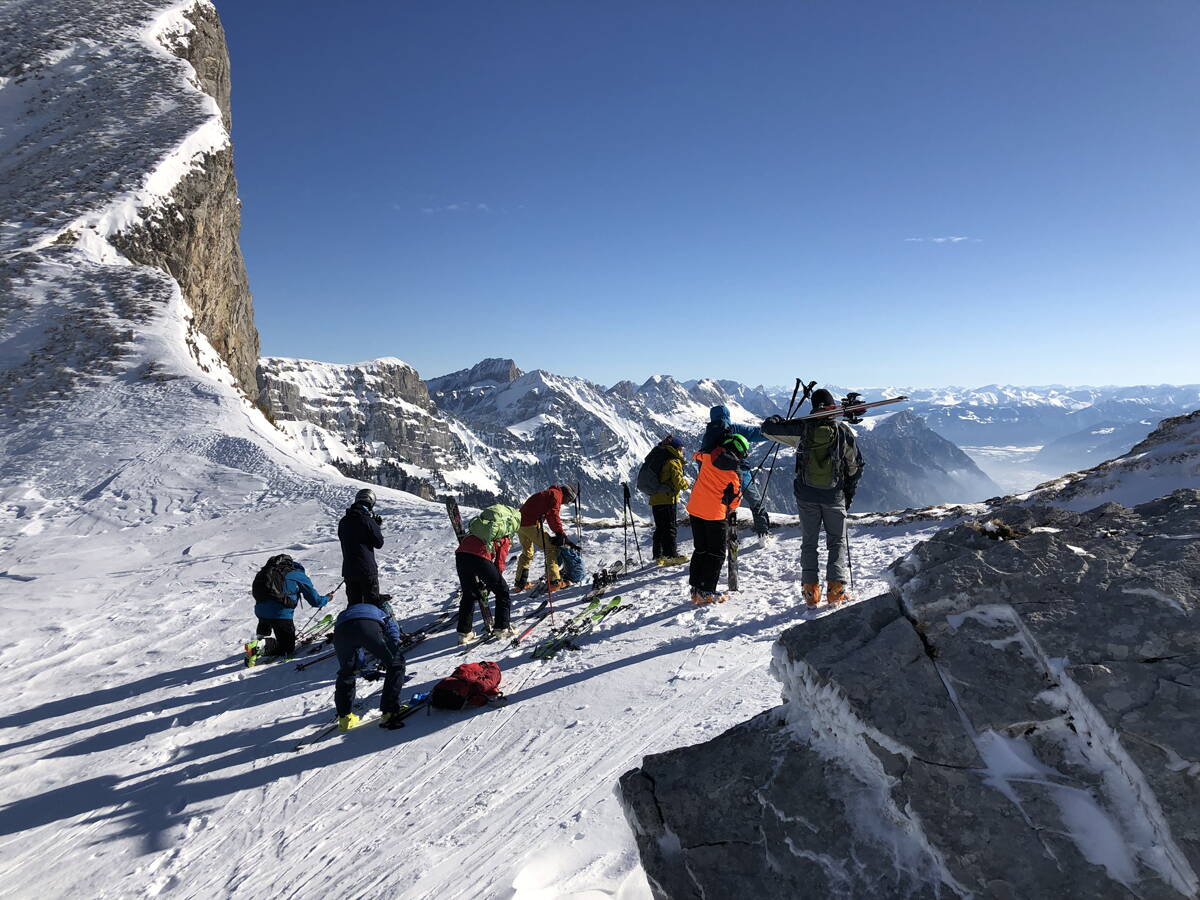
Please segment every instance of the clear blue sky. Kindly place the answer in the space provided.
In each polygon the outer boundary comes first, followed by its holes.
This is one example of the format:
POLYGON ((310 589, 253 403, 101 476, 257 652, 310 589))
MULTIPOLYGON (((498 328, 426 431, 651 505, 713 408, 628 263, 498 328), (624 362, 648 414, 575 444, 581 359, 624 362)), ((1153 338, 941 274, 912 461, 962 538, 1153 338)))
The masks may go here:
POLYGON ((536 2, 218 0, 232 55, 235 159, 243 201, 243 239, 264 353, 346 362, 386 355, 402 357, 431 378, 493 355, 606 383, 658 373, 781 384, 800 376, 846 385, 1196 382, 1200 307, 1200 3, 1091 0, 942 2, 543 0, 536 2))

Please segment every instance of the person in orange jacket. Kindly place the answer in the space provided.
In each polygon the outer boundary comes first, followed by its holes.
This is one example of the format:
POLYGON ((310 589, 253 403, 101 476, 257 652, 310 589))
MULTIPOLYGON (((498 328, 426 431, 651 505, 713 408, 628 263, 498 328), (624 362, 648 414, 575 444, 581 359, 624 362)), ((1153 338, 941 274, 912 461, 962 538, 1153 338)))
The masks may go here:
POLYGON ((728 437, 721 446, 694 454, 693 459, 700 463, 700 470, 692 489, 687 509, 689 513, 694 544, 689 570, 692 602, 698 605, 724 601, 727 596, 717 593, 717 583, 725 560, 727 537, 727 515, 739 506, 741 499, 739 464, 749 451, 749 443, 743 435, 735 434, 728 437))

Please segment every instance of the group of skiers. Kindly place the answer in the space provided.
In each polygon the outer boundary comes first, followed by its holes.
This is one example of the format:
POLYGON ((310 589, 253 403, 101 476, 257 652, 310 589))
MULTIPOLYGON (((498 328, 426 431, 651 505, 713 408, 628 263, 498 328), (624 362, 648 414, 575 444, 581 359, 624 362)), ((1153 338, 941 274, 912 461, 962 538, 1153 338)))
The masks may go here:
MULTIPOLYGON (((801 575, 803 598, 809 606, 818 606, 822 599, 817 549, 820 532, 825 532, 828 555, 824 596, 832 606, 845 602, 848 565, 845 539, 847 516, 864 465, 851 428, 831 417, 818 419, 771 416, 758 427, 733 423, 726 405, 713 406, 699 449, 691 457, 700 467, 691 485, 684 474, 684 444, 670 434, 650 451, 637 482, 648 496, 654 519, 653 555, 659 566, 688 563, 692 603, 703 605, 728 599, 716 589, 726 555, 732 513, 745 502, 752 513, 755 532, 765 538, 771 523, 747 458, 752 445, 770 440, 796 447, 795 493, 802 532, 801 575), (687 510, 694 544, 690 558, 680 554, 677 542, 678 502, 690 487, 687 510)), ((455 563, 461 589, 456 631, 459 645, 475 642, 474 615, 478 606, 491 637, 512 640, 511 595, 503 573, 514 536, 521 545, 513 591, 526 590, 537 550, 544 554, 546 590, 557 591, 584 577, 578 544, 570 540, 563 523, 563 507, 577 501, 577 490, 570 485, 553 485, 530 496, 519 509, 496 503, 471 520, 455 551, 455 563), (490 612, 485 596, 495 599, 490 612)), ((382 673, 381 727, 400 727, 400 694, 405 671, 401 632, 386 595, 380 593, 375 550, 383 547, 382 519, 375 511, 376 495, 364 487, 338 523, 347 605, 333 623, 333 642, 339 664, 334 697, 339 729, 348 730, 359 722, 352 709, 357 675, 370 670, 382 673)), ((247 644, 247 658, 291 655, 297 644, 292 612, 302 599, 319 611, 334 597, 318 593, 301 565, 285 555, 272 557, 254 581, 257 640, 247 644)), ((812 393, 813 414, 838 408, 829 390, 812 393)))
MULTIPOLYGON (((717 583, 726 558, 731 514, 744 503, 752 513, 754 532, 762 538, 769 534, 770 522, 748 458, 751 446, 771 439, 797 448, 794 488, 802 532, 801 565, 802 595, 810 607, 821 603, 818 555, 818 538, 824 530, 828 554, 825 596, 832 606, 845 601, 848 576, 846 533, 847 512, 863 470, 863 461, 850 426, 831 418, 814 421, 771 416, 760 427, 733 423, 727 406, 713 406, 699 449, 692 457, 700 466, 686 507, 694 543, 688 571, 692 602, 698 605, 725 601, 727 595, 717 592, 717 583)), ((683 442, 670 434, 651 450, 639 474, 638 485, 648 496, 654 520, 653 555, 661 566, 689 561, 677 552, 678 501, 689 485, 683 470, 683 442)), ((839 408, 830 391, 821 388, 811 395, 814 414, 839 408)))

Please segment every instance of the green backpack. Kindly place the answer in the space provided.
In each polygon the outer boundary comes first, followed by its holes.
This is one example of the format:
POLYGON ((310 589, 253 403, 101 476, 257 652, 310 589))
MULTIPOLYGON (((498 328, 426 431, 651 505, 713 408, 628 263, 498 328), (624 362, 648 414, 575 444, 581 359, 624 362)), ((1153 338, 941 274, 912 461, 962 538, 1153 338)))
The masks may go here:
POLYGON ((495 504, 484 509, 468 523, 467 529, 470 534, 478 538, 490 547, 494 542, 513 535, 520 526, 520 510, 500 504, 495 504))
POLYGON ((841 468, 842 445, 841 436, 837 424, 833 422, 820 422, 811 424, 803 444, 803 456, 798 461, 802 483, 808 486, 819 488, 835 488, 839 485, 842 473, 841 468))

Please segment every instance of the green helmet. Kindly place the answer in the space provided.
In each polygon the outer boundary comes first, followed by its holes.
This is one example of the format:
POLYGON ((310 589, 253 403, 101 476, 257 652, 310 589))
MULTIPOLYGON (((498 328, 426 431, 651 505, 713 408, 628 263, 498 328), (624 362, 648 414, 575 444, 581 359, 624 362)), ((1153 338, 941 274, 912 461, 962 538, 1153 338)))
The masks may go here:
POLYGON ((745 457, 749 451, 750 445, 748 440, 745 436, 738 434, 734 434, 724 440, 723 445, 731 449, 741 457, 745 457))

